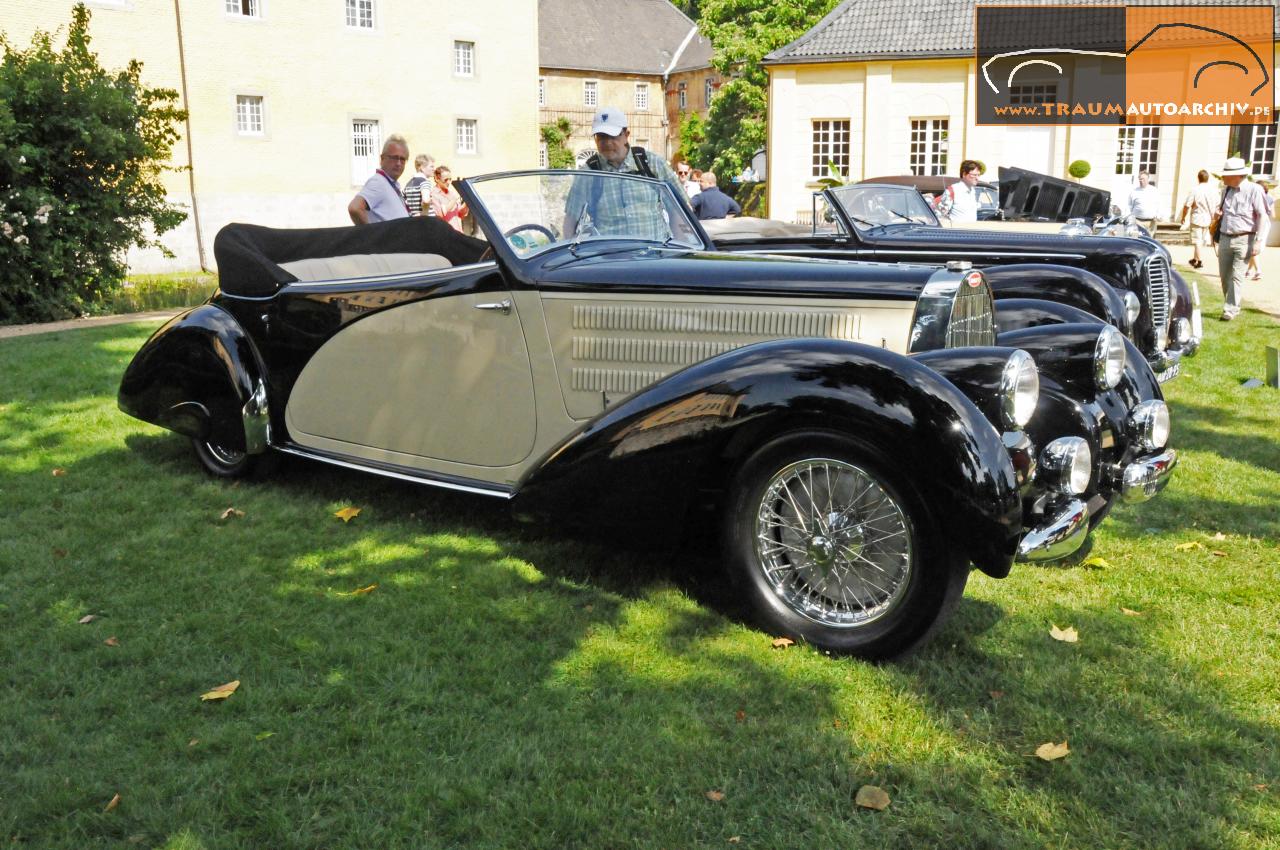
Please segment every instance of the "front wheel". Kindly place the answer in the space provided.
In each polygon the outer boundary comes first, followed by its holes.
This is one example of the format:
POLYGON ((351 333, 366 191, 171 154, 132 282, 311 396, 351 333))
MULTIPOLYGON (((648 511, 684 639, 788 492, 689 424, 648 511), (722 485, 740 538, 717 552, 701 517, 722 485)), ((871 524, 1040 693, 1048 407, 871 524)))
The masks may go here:
POLYGON ((263 455, 252 455, 241 450, 231 449, 206 440, 192 438, 192 444, 197 458, 205 470, 214 477, 229 479, 243 478, 254 474, 259 468, 263 455))
POLYGON ((822 649, 874 659, 896 656, 921 643, 942 622, 961 597, 968 573, 967 561, 949 553, 936 532, 931 516, 911 490, 901 486, 864 447, 843 436, 820 432, 799 432, 777 439, 750 456, 735 479, 724 523, 725 545, 731 577, 743 588, 763 625, 775 633, 802 639, 822 649))

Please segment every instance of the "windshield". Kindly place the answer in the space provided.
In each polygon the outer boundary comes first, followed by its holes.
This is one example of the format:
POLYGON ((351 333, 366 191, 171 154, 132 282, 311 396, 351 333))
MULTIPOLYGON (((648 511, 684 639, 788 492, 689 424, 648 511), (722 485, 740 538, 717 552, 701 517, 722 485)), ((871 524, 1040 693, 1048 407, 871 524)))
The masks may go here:
POLYGON ((588 242, 606 240, 633 240, 705 249, 697 230, 664 182, 609 172, 555 170, 476 178, 468 181, 486 215, 520 257, 532 257, 558 246, 577 247, 588 242))
POLYGON ((926 202, 914 188, 871 184, 838 187, 829 191, 836 202, 860 231, 881 225, 911 223, 937 226, 938 221, 926 202))

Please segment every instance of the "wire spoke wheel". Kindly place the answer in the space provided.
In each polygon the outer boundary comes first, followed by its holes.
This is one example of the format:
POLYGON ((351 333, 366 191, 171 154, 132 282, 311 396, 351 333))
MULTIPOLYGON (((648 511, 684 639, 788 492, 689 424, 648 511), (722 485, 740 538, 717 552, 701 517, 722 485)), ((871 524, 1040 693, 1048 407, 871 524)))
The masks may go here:
POLYGON ((827 627, 856 630, 884 617, 904 600, 915 562, 912 528, 905 509, 885 486, 867 471, 846 461, 826 458, 810 458, 791 463, 774 474, 765 485, 756 508, 754 543, 757 563, 769 588, 787 607, 807 619, 827 627))
POLYGON ((245 452, 231 449, 206 441, 203 448, 216 460, 221 464, 228 467, 234 466, 242 462, 246 456, 245 452))

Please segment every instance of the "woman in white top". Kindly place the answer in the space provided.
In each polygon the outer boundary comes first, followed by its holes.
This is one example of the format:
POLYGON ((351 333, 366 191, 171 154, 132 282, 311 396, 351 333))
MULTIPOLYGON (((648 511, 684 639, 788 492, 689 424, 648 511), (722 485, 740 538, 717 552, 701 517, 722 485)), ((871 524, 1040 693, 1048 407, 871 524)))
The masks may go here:
POLYGON ((1198 172, 1198 185, 1187 196, 1180 215, 1179 224, 1185 221, 1190 211, 1190 226, 1193 257, 1189 264, 1194 268, 1199 268, 1203 265, 1200 255, 1200 246, 1210 244, 1209 228, 1218 200, 1217 188, 1208 186, 1209 173, 1203 169, 1198 172))

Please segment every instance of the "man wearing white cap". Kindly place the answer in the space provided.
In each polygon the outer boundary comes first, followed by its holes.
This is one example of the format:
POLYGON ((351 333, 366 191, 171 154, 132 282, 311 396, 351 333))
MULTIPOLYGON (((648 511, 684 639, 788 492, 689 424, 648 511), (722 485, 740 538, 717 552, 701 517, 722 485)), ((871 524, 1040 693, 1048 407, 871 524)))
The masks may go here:
POLYGON ((1233 320, 1240 311, 1240 292, 1249 258, 1260 254, 1265 243, 1270 224, 1262 187, 1243 178, 1251 172, 1249 167, 1241 157, 1229 157, 1219 175, 1226 187, 1218 207, 1218 248, 1220 279, 1224 295, 1223 321, 1233 320))
MULTIPOLYGON (((590 170, 637 175, 666 181, 679 198, 683 196, 683 187, 675 173, 662 157, 643 148, 630 146, 626 113, 614 107, 603 107, 594 116, 592 131, 597 151, 586 160, 582 167, 590 170)), ((632 225, 636 224, 634 207, 629 214, 627 199, 610 191, 591 199, 590 204, 594 226, 605 232, 614 230, 609 221, 630 215, 632 225)), ((579 212, 588 199, 578 195, 589 190, 578 188, 588 181, 579 181, 569 195, 566 229, 569 233, 575 232, 579 212)))

